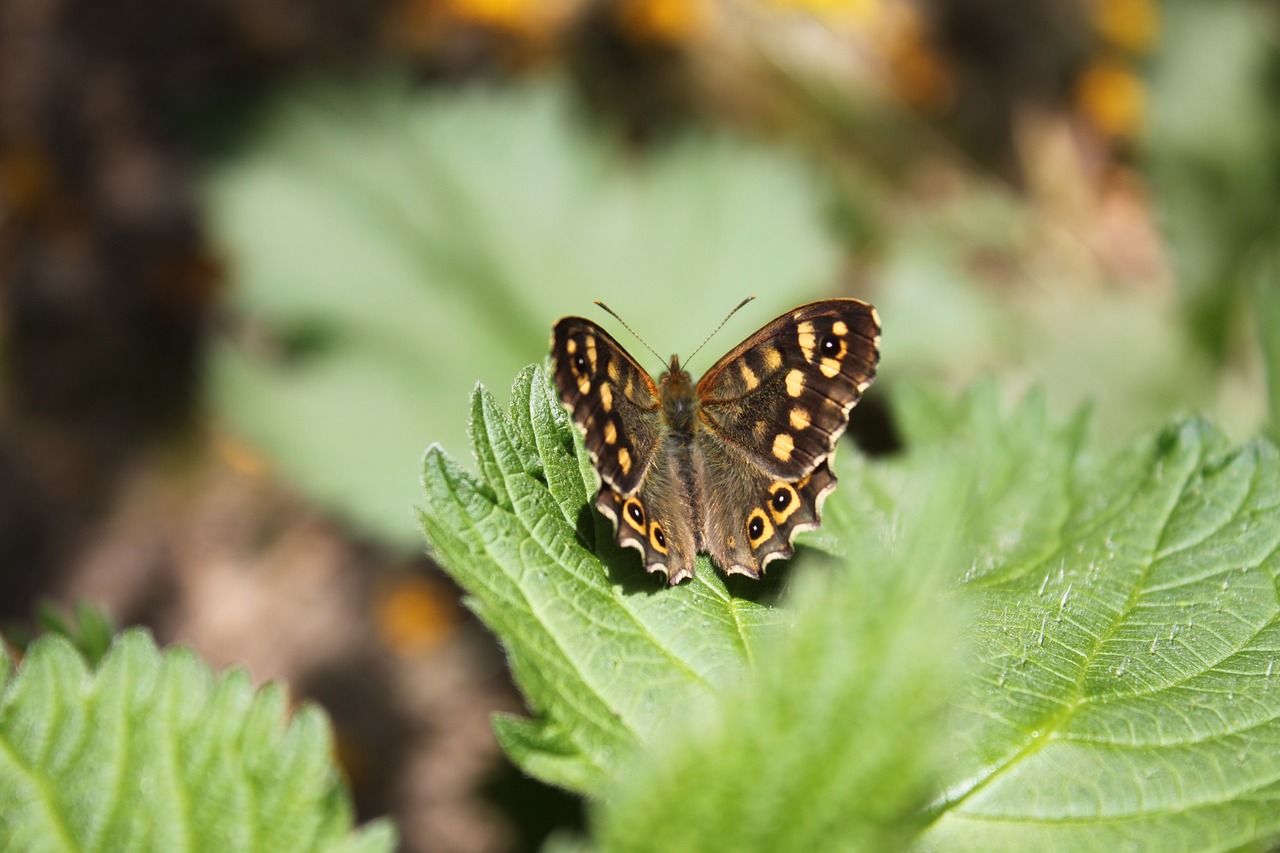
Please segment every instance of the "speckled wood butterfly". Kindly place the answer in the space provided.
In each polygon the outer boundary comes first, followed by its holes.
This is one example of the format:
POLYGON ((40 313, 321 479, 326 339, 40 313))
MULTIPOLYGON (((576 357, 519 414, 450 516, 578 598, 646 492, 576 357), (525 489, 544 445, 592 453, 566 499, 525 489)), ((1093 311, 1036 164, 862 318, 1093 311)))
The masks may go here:
POLYGON ((582 432, 601 483, 594 505, 614 522, 618 544, 641 551, 647 571, 663 571, 672 585, 693 576, 695 554, 707 551, 723 571, 758 577, 770 561, 791 556, 796 533, 819 525, 822 502, 837 484, 827 461, 848 424, 850 411, 874 378, 879 357, 880 324, 873 306, 855 299, 830 299, 801 306, 775 319, 725 355, 695 385, 675 355, 657 383, 614 338, 593 321, 578 317, 561 318, 552 329, 554 376, 562 402, 582 432))

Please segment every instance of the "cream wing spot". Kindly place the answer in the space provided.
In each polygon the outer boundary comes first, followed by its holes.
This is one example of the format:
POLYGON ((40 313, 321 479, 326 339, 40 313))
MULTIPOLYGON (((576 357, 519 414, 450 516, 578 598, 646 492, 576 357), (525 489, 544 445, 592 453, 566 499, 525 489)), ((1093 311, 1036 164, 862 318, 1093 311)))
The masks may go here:
POLYGON ((819 368, 823 375, 828 378, 833 378, 839 374, 841 369, 841 363, 838 359, 832 358, 824 358, 820 363, 819 368))
POLYGON ((577 381, 577 386, 580 394, 585 395, 589 393, 592 387, 590 379, 586 374, 578 376, 577 381))
POLYGON ((595 340, 594 336, 588 336, 585 340, 588 360, 590 364, 591 370, 594 374, 597 366, 597 353, 595 340))
POLYGON ((779 369, 782 365, 782 358, 781 354, 777 348, 771 346, 763 349, 760 354, 766 370, 771 371, 779 369))
POLYGON ((760 383, 757 376, 748 363, 744 360, 739 363, 741 376, 746 390, 751 391, 758 387, 760 383))
POLYGON ((797 339, 807 361, 812 360, 815 347, 816 338, 813 323, 807 321, 798 324, 797 329, 797 339))
POLYGON ((788 395, 792 397, 799 397, 803 391, 805 384, 805 378, 803 372, 798 369, 792 369, 788 374, 785 381, 786 390, 788 395))
POLYGON ((566 349, 567 353, 571 355, 576 353, 578 347, 576 339, 572 338, 569 338, 566 343, 566 349))
POLYGON ((774 440, 772 448, 772 452, 775 457, 782 461, 789 461, 794 449, 794 439, 789 433, 779 433, 774 440))
POLYGON ((601 383, 599 391, 601 405, 605 412, 611 412, 613 399, 611 386, 607 383, 601 383))
POLYGON ((842 320, 836 320, 832 326, 832 333, 843 338, 848 332, 848 327, 842 320))
POLYGON ((797 406, 790 409, 789 420, 792 428, 798 431, 806 429, 810 425, 811 419, 807 410, 797 406))
POLYGON ((623 472, 624 476, 629 474, 632 464, 631 456, 627 448, 623 447, 618 449, 617 454, 617 461, 623 472))
POLYGON ((615 423, 611 420, 605 423, 603 433, 606 444, 612 445, 616 443, 617 439, 617 429, 615 423))
POLYGON ((607 369, 608 376, 614 383, 620 380, 620 373, 616 359, 611 359, 608 364, 607 369))

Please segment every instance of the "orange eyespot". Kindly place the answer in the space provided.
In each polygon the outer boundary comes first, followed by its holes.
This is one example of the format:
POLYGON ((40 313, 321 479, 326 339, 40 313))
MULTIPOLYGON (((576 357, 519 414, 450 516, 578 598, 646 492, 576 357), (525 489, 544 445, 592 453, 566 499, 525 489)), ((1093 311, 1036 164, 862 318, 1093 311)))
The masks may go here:
POLYGON ((769 521, 762 509, 756 507, 748 517, 746 528, 750 545, 753 549, 757 548, 773 534, 773 526, 769 521))
POLYGON ((771 497, 768 503, 769 511, 775 523, 780 525, 799 509, 800 505, 799 497, 794 487, 786 482, 778 481, 770 486, 771 497))
POLYGON ((655 549, 664 555, 668 553, 665 535, 659 523, 656 521, 652 523, 650 531, 650 542, 655 549))
POLYGON ((633 497, 626 500, 623 507, 623 517, 629 525, 642 534, 646 532, 645 515, 641 502, 637 498, 633 497))

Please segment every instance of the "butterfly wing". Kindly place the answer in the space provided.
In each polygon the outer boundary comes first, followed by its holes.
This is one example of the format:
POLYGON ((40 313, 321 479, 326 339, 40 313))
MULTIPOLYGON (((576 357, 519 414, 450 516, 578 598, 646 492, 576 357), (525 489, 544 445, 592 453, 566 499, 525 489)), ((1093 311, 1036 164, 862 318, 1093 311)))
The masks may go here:
POLYGON ((602 328, 585 318, 567 317, 555 323, 552 339, 554 377, 561 400, 581 432, 601 482, 595 506, 614 523, 617 544, 641 551, 647 572, 663 571, 671 584, 692 575, 697 543, 692 510, 681 496, 676 455, 662 445, 670 436, 662 418, 660 390, 645 370, 602 328))
POLYGON ((652 460, 663 430, 659 389, 645 370, 602 328, 585 318, 565 317, 553 327, 552 348, 555 380, 562 402, 583 434, 595 468, 605 483, 627 498, 637 491, 652 460))
MULTIPOLYGON (((826 460, 821 461, 813 471, 794 481, 772 478, 737 457, 738 474, 722 479, 724 486, 709 493, 706 507, 704 541, 717 565, 727 573, 736 573, 758 578, 770 561, 792 557, 794 537, 801 531, 817 527, 820 522, 821 505, 836 485, 836 479, 830 471, 826 460)), ((724 444, 713 444, 703 450, 706 455, 737 455, 724 444)))
POLYGON ((606 485, 601 488, 596 500, 596 507, 615 523, 617 544, 641 551, 647 572, 665 572, 669 584, 674 585, 693 576, 695 559, 698 547, 693 514, 680 484, 680 465, 676 454, 659 450, 646 472, 644 481, 637 494, 627 497, 606 485))
POLYGON ((834 299, 804 305, 772 321, 716 363, 696 386, 701 401, 698 439, 701 467, 716 484, 707 490, 703 538, 716 563, 725 571, 758 577, 769 561, 792 556, 795 534, 819 525, 822 502, 837 484, 827 462, 836 442, 848 426, 849 413, 876 374, 880 328, 874 307, 855 299, 834 299))
POLYGON ((850 411, 874 378, 879 357, 880 326, 874 307, 855 299, 831 299, 804 305, 775 319, 718 361, 697 384, 702 425, 775 479, 794 481, 813 471, 830 453, 847 427, 850 411))

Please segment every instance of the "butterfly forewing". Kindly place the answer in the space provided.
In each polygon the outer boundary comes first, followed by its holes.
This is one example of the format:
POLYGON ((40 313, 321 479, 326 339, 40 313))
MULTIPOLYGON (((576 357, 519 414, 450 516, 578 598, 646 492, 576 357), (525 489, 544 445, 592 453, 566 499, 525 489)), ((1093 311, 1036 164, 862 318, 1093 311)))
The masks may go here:
POLYGON ((775 319, 716 363, 698 383, 702 418, 709 431, 736 448, 770 476, 794 481, 813 471, 831 452, 848 425, 849 411, 874 378, 878 362, 879 322, 873 307, 856 299, 831 299, 802 306, 775 319))
POLYGON ((610 335, 595 323, 580 317, 565 317, 555 324, 552 339, 554 377, 562 402, 581 430, 597 471, 605 482, 624 496, 630 496, 638 490, 660 439, 662 428, 659 391, 652 379, 610 335))

